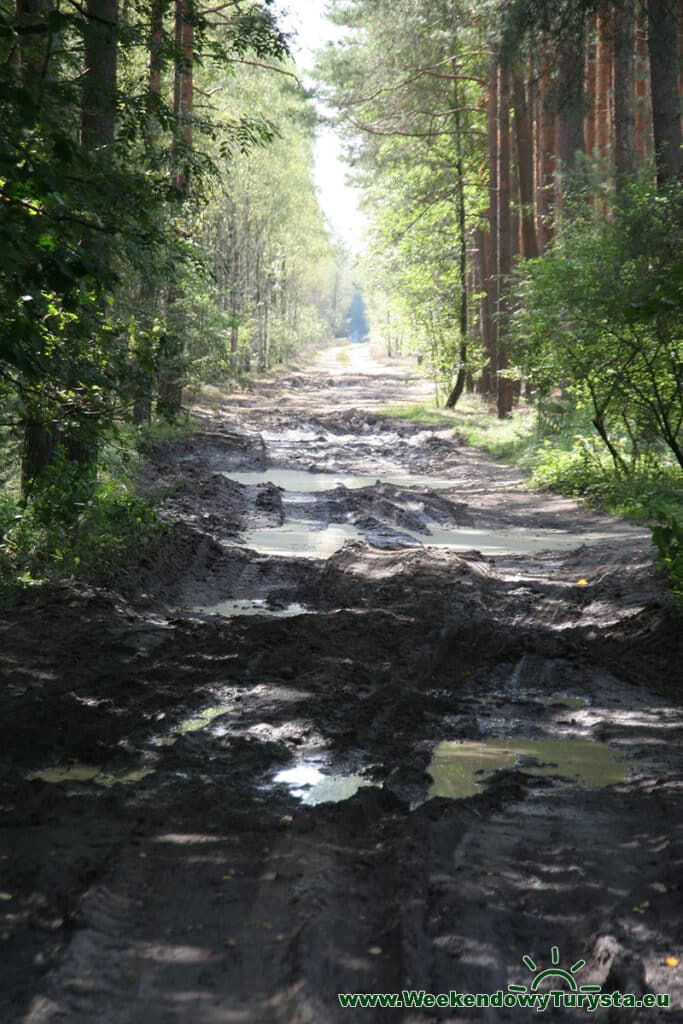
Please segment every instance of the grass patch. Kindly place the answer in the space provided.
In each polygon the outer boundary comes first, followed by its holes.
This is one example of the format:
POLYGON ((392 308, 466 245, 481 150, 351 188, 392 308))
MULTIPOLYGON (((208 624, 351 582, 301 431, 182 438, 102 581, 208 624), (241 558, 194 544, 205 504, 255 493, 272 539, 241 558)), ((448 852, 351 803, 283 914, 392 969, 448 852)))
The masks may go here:
POLYGON ((535 433, 535 419, 527 409, 522 409, 509 419, 499 420, 489 412, 487 405, 479 397, 470 395, 464 397, 454 410, 448 410, 437 406, 433 400, 422 403, 390 406, 379 410, 382 414, 429 426, 451 428, 465 438, 469 444, 485 447, 491 454, 506 461, 529 465, 530 451, 535 433))
POLYGON ((382 415, 403 419, 429 426, 440 426, 447 427, 452 425, 454 414, 437 408, 433 403, 396 405, 381 408, 375 411, 382 415))
POLYGON ((163 419, 137 427, 129 426, 120 430, 116 437, 122 447, 135 454, 140 453, 146 454, 158 444, 190 436, 205 428, 191 413, 184 412, 181 418, 174 423, 169 423, 163 419))

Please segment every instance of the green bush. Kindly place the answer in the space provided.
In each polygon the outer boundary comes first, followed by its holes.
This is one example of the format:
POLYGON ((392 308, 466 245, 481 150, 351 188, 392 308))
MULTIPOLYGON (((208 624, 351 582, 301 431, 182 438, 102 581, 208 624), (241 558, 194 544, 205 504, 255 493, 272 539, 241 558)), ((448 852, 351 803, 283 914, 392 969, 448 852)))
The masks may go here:
POLYGON ((680 188, 662 189, 646 181, 636 182, 614 204, 613 217, 602 219, 583 198, 567 210, 553 246, 541 258, 520 263, 515 290, 514 334, 516 368, 536 387, 540 419, 560 422, 571 405, 589 411, 590 433, 601 441, 618 477, 630 476, 645 466, 675 460, 683 468, 683 226, 683 201, 680 188))
POLYGON ((660 504, 653 508, 653 514, 656 520, 656 524, 653 529, 653 542, 657 548, 660 556, 660 564, 668 573, 674 593, 683 600, 683 512, 680 505, 676 510, 660 504))
POLYGON ((61 455, 49 469, 26 501, 22 501, 18 492, 6 491, 0 498, 0 592, 5 600, 22 587, 45 581, 75 576, 102 579, 112 573, 125 555, 140 548, 160 533, 163 527, 152 504, 136 494, 132 478, 124 473, 109 451, 109 463, 100 467, 101 479, 97 479, 94 472, 85 476, 80 469, 61 455))

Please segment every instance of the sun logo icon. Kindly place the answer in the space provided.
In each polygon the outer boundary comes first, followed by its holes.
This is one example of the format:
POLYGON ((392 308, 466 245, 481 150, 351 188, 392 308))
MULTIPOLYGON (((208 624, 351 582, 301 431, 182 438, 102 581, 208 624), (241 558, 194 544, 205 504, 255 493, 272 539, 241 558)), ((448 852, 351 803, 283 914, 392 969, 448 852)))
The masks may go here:
POLYGON ((560 967, 560 955, 558 946, 552 946, 551 951, 551 957, 552 967, 540 970, 530 956, 525 955, 522 960, 528 970, 536 975, 533 980, 530 987, 519 985, 509 984, 508 989, 515 993, 537 992, 541 984, 549 978, 555 978, 565 982, 571 992, 600 992, 602 988, 598 985, 584 985, 579 988, 574 976, 585 966, 586 961, 582 959, 578 960, 567 970, 560 967))

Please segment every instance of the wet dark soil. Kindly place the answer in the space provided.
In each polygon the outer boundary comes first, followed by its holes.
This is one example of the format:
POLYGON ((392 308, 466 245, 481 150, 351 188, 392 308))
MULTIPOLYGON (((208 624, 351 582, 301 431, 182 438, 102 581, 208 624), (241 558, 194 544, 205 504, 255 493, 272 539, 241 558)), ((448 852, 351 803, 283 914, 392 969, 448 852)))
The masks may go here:
MULTIPOLYGON (((196 410, 203 428, 189 438, 159 445, 144 468, 142 488, 161 494, 168 531, 146 551, 134 553, 113 579, 40 588, 0 616, 0 952, 0 1022, 29 1024, 322 1023, 345 1020, 508 1021, 534 1011, 513 1009, 340 1009, 338 992, 491 992, 530 981, 524 955, 546 968, 557 946, 565 967, 585 958, 579 981, 609 992, 670 993, 672 1009, 599 1010, 601 1020, 683 1020, 683 900, 683 787, 681 765, 683 632, 654 565, 647 532, 524 488, 523 474, 489 459, 446 428, 396 420, 377 411, 383 402, 410 401, 421 391, 405 363, 375 362, 357 345, 348 366, 327 352, 313 369, 257 383, 250 392, 205 395, 196 410), (336 527, 352 538, 331 552, 266 554, 246 541, 296 524, 321 536, 336 527), (463 529, 505 537, 501 553, 433 545, 439 532, 463 529), (502 750, 504 763, 490 770, 435 761, 435 751, 502 750), (267 477, 276 468, 330 474, 329 489, 281 489, 267 477), (339 486, 336 477, 356 474, 378 482, 339 486), (230 473, 262 472, 263 481, 241 484, 230 473), (250 614, 224 614, 236 602, 250 614), (530 534, 544 542, 521 551, 530 534)), ((582 1020, 584 1011, 550 1008, 546 1019, 582 1020)))

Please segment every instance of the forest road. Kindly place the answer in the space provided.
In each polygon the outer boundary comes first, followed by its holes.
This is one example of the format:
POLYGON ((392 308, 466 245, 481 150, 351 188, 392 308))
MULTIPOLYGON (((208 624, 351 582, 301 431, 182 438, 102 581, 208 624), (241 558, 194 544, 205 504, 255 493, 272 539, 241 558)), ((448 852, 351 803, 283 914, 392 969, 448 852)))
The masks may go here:
POLYGON ((363 345, 324 351, 312 368, 257 382, 250 391, 224 395, 207 388, 197 406, 198 432, 158 446, 144 468, 143 487, 161 494, 163 514, 176 525, 102 585, 71 583, 40 588, 0 615, 2 645, 0 811, 0 1021, 4 1024, 335 1024, 339 1021, 465 1022, 534 1020, 538 1009, 513 1007, 511 1001, 548 994, 544 1020, 589 1020, 588 998, 620 992, 632 998, 597 1012, 598 1020, 683 1021, 683 931, 682 630, 655 569, 647 532, 524 488, 524 473, 495 463, 440 423, 430 426, 378 413, 381 404, 424 397, 426 389, 405 360, 374 360, 363 345), (385 993, 395 1008, 341 1006, 339 993, 385 993))

